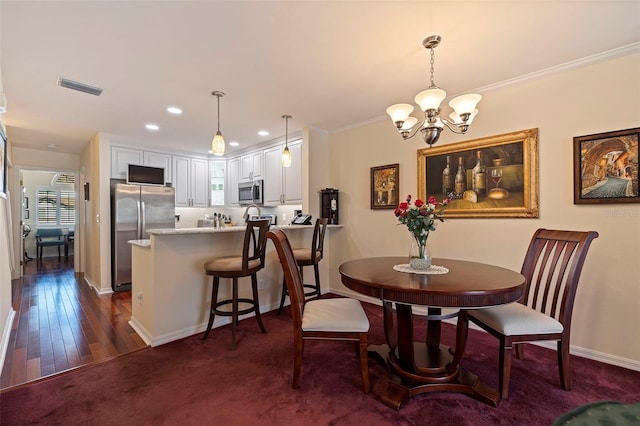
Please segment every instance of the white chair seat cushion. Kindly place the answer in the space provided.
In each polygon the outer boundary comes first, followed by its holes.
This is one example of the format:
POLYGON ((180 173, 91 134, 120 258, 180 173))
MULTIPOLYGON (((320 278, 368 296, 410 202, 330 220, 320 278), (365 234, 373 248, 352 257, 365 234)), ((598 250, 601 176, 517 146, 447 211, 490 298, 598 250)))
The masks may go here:
POLYGON ((528 307, 520 303, 512 303, 505 305, 482 309, 472 310, 468 311, 469 314, 499 332, 506 336, 536 334, 544 334, 561 333, 563 330, 563 325, 555 319, 528 307))
POLYGON ((367 332, 369 329, 369 321, 359 301, 354 299, 346 298, 329 298, 325 299, 317 299, 305 303, 302 321, 302 331, 358 332, 367 332))

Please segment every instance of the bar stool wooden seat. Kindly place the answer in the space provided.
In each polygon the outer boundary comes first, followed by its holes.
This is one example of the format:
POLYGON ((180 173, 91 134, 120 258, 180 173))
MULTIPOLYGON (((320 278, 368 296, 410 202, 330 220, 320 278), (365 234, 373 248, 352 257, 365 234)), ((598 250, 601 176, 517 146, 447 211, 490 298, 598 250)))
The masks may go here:
MULTIPOLYGON (((321 295, 321 290, 319 274, 319 263, 323 257, 323 246, 328 220, 328 218, 318 218, 315 224, 311 247, 309 248, 299 248, 293 249, 293 254, 301 276, 304 283, 303 266, 314 266, 315 284, 307 284, 303 284, 303 289, 311 289, 311 291, 306 291, 304 294, 305 297, 317 295, 318 299, 321 295)), ((285 299, 289 294, 284 279, 283 281, 281 299, 277 314, 280 314, 284 305, 285 299)))
POLYGON ((236 326, 238 322, 238 316, 254 312, 259 326, 262 332, 266 333, 260 314, 257 283, 257 272, 264 267, 265 257, 266 235, 269 230, 270 219, 252 220, 247 222, 244 238, 243 251, 242 256, 228 256, 211 259, 205 263, 204 268, 207 275, 213 276, 213 281, 210 314, 207 328, 202 339, 207 339, 213 324, 215 315, 226 316, 231 316, 232 342, 231 350, 236 350, 236 326), (232 299, 217 301, 220 278, 232 278, 232 299), (238 297, 238 278, 251 276, 252 292, 252 299, 238 297), (220 310, 220 306, 231 304, 231 310, 220 310), (250 304, 248 308, 239 310, 239 303, 250 304))

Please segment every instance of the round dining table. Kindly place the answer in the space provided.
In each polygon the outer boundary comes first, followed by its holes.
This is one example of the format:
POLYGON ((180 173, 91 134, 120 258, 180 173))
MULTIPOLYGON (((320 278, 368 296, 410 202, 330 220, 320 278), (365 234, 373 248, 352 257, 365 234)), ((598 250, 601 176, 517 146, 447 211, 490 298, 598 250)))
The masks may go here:
POLYGON ((387 365, 390 378, 380 401, 397 410, 411 397, 423 393, 444 391, 461 392, 495 407, 500 403, 500 395, 496 390, 482 384, 476 376, 460 366, 466 343, 468 331, 466 309, 490 307, 514 302, 521 298, 524 289, 525 279, 520 273, 504 268, 488 264, 459 260, 434 258, 430 273, 412 273, 394 269, 397 264, 407 266, 407 257, 375 257, 352 260, 344 263, 339 267, 342 283, 348 288, 361 294, 381 299, 383 307, 383 319, 387 345, 371 345, 368 353, 387 365), (415 341, 413 330, 413 313, 411 307, 416 305, 427 307, 427 334, 424 342, 415 341), (458 316, 455 349, 441 345, 441 321, 458 316), (449 313, 443 314, 442 308, 454 308, 449 313))

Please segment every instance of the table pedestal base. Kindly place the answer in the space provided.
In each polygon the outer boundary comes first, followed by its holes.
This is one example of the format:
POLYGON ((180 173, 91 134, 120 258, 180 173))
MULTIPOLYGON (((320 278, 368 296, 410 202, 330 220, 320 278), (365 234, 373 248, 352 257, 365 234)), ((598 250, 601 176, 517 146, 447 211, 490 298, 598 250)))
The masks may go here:
POLYGON ((415 380, 396 374, 390 366, 388 345, 370 345, 369 350, 369 356, 382 364, 387 368, 389 375, 389 381, 386 389, 381 396, 381 402, 394 409, 398 410, 413 396, 425 393, 436 392, 455 392, 462 393, 496 408, 500 401, 499 391, 482 384, 476 376, 458 365, 457 372, 451 380, 442 382, 435 378, 431 379, 415 380))

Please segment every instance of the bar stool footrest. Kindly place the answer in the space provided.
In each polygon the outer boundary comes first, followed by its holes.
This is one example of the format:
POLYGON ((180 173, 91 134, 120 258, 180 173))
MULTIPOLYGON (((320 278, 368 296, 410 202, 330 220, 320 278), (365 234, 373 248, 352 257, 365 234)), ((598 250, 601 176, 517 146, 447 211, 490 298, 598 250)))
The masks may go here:
MULTIPOLYGON (((239 303, 246 303, 251 305, 251 307, 241 310, 237 312, 238 316, 247 314, 256 311, 257 309, 255 301, 251 299, 242 298, 238 298, 237 301, 239 303)), ((216 304, 213 310, 216 315, 225 316, 232 316, 234 312, 230 311, 220 310, 218 308, 221 306, 231 304, 234 302, 230 299, 216 303, 216 304)))

